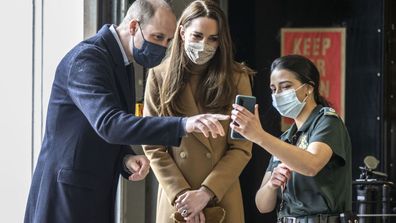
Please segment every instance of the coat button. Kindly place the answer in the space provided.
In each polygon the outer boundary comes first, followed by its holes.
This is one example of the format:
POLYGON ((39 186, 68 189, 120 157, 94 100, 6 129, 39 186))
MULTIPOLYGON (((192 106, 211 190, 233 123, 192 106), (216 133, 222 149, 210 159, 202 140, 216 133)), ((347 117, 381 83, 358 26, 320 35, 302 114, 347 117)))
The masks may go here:
POLYGON ((206 153, 206 156, 209 160, 212 156, 211 153, 206 153))
POLYGON ((183 159, 185 159, 187 155, 185 152, 180 152, 180 157, 183 159))

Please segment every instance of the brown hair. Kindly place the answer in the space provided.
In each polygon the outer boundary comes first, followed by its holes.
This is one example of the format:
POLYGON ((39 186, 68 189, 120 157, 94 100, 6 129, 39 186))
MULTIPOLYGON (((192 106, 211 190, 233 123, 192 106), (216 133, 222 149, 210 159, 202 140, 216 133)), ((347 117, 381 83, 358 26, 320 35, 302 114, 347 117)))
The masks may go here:
POLYGON ((191 62, 184 51, 184 43, 180 35, 180 31, 181 27, 188 27, 192 20, 201 17, 205 17, 213 19, 218 22, 218 37, 219 45, 213 58, 209 61, 207 73, 201 79, 197 92, 197 103, 208 112, 219 113, 227 112, 236 94, 236 89, 234 77, 234 73, 245 73, 252 74, 253 71, 239 63, 235 62, 233 59, 232 43, 227 20, 225 15, 216 2, 209 0, 198 0, 191 3, 183 12, 178 22, 177 27, 168 60, 168 64, 162 88, 160 91, 160 114, 165 116, 172 115, 184 115, 182 103, 179 99, 181 93, 184 89, 189 79, 185 76, 187 64, 191 62))

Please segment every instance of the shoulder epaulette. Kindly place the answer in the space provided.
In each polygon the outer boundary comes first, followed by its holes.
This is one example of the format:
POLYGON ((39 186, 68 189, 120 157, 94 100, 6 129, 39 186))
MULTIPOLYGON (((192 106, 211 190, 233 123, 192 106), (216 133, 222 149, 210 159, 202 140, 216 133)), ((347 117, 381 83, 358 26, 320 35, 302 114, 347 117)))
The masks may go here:
POLYGON ((324 107, 321 109, 321 113, 322 111, 324 115, 328 116, 332 116, 339 117, 335 110, 333 108, 329 107, 324 107))

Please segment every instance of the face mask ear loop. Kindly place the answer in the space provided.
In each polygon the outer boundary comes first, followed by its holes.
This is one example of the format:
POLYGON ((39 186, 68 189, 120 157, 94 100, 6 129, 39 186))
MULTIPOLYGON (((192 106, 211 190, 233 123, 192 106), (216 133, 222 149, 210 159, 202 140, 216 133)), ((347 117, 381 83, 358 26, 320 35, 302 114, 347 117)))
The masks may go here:
MULTIPOLYGON (((306 102, 307 99, 310 93, 308 94, 306 94, 305 98, 299 103, 302 103, 306 102)), ((300 88, 301 88, 307 84, 305 83, 303 84, 293 91, 297 92, 300 88)), ((299 102, 298 96, 297 99, 299 102)))
POLYGON ((307 97, 312 93, 308 92, 310 93, 306 94, 306 96, 303 100, 302 103, 307 102, 305 101, 309 98, 307 97))
MULTIPOLYGON (((139 21, 137 21, 137 22, 139 26, 140 31, 141 29, 141 34, 144 41, 146 41, 146 40, 143 34, 141 26, 139 21)), ((133 37, 132 42, 133 48, 135 48, 134 43, 134 36, 131 37, 133 37)))
MULTIPOLYGON (((308 93, 307 95, 306 93, 306 96, 303 101, 303 102, 307 102, 305 101, 307 100, 309 95, 313 92, 309 90, 308 93)), ((299 87, 302 87, 304 85, 306 85, 304 84, 301 86, 299 87)), ((308 83, 308 85, 311 85, 312 87, 312 85, 308 83)))
POLYGON ((141 34, 144 41, 146 41, 146 40, 143 34, 141 26, 139 21, 137 21, 137 22, 139 26, 140 31, 141 29, 141 34))
POLYGON ((303 84, 296 89, 294 90, 297 91, 301 88, 307 84, 305 83, 303 84))

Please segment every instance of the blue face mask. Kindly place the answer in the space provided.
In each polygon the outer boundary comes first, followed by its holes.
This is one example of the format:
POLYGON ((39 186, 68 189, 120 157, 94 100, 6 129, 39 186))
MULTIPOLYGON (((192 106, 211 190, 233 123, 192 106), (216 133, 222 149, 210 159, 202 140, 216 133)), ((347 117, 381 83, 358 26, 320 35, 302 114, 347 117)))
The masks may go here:
POLYGON ((165 55, 167 48, 157 44, 152 43, 146 40, 143 35, 142 31, 141 29, 141 33, 144 41, 140 49, 136 48, 134 44, 134 37, 132 37, 132 48, 134 60, 139 64, 146 68, 151 68, 156 66, 160 64, 165 55))
POLYGON ((282 116, 294 119, 298 117, 304 107, 306 103, 307 95, 301 103, 296 95, 296 91, 300 89, 301 87, 305 85, 306 84, 303 84, 295 90, 296 89, 290 89, 278 94, 272 94, 272 104, 278 111, 282 116))

